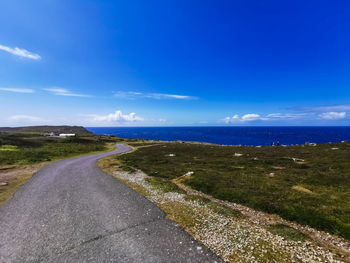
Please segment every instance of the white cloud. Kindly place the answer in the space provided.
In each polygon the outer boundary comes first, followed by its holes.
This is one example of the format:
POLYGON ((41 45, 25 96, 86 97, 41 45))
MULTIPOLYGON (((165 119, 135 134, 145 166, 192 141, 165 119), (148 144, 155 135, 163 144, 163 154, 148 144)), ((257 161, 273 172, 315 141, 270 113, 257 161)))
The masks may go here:
MULTIPOLYGON (((227 117, 221 120, 222 121, 228 124, 231 123, 235 123, 253 121, 281 121, 286 120, 284 121, 299 120, 309 120, 317 118, 317 114, 313 112, 310 112, 306 113, 285 113, 287 114, 277 113, 267 114, 266 116, 262 116, 258 114, 253 113, 249 114, 246 114, 241 117, 237 115, 237 114, 231 117, 227 117)), ((326 112, 319 114, 318 115, 319 118, 327 120, 338 120, 346 118, 346 112, 341 112, 329 111, 331 112, 326 112)))
POLYGON ((153 93, 153 94, 146 95, 148 96, 146 97, 157 99, 171 98, 172 99, 180 99, 184 100, 195 99, 195 97, 182 95, 168 94, 153 93))
POLYGON ((35 116, 25 115, 14 115, 10 117, 9 116, 9 120, 15 122, 27 122, 31 123, 44 121, 44 120, 40 118, 35 116))
POLYGON ((223 120, 223 122, 228 123, 232 123, 240 120, 239 115, 235 114, 234 116, 230 117, 225 117, 223 120))
POLYGON ((252 121, 261 119, 261 116, 258 114, 246 114, 242 116, 241 120, 244 121, 252 121))
POLYGON ((41 59, 41 56, 37 54, 30 52, 24 49, 21 49, 17 47, 13 48, 7 46, 1 45, 0 46, 0 50, 2 50, 17 56, 23 57, 31 59, 37 60, 41 59))
POLYGON ((53 88, 49 88, 43 89, 50 92, 54 94, 55 95, 62 96, 79 97, 91 97, 91 95, 83 94, 74 93, 66 89, 55 87, 53 88))
POLYGON ((227 117, 222 120, 223 122, 228 123, 242 122, 249 121, 261 120, 265 120, 265 118, 263 118, 258 114, 250 113, 252 114, 246 114, 241 117, 240 116, 236 114, 231 117, 227 117))
POLYGON ((346 118, 346 112, 327 112, 319 114, 319 118, 320 116, 322 119, 329 120, 337 120, 346 118))
POLYGON ((92 118, 93 116, 93 121, 100 122, 107 122, 111 123, 112 122, 117 123, 130 122, 141 121, 144 119, 136 115, 136 113, 132 113, 134 112, 125 115, 119 110, 118 110, 113 113, 111 113, 107 115, 91 115, 92 118))
POLYGON ((306 116, 307 115, 306 113, 290 114, 273 113, 265 116, 261 116, 260 114, 252 113, 248 114, 246 114, 241 117, 239 115, 235 114, 235 115, 231 117, 227 117, 221 120, 224 121, 222 122, 229 123, 245 122, 250 121, 258 121, 256 120, 263 121, 267 121, 286 120, 290 120, 302 118, 306 116))
POLYGON ((115 93, 114 92, 114 96, 120 98, 134 99, 141 98, 161 99, 172 99, 189 100, 196 99, 198 98, 193 96, 179 95, 173 94, 153 93, 147 93, 135 92, 131 91, 129 92, 119 91, 115 93))
POLYGON ((34 93, 35 91, 31 89, 21 88, 10 88, 2 87, 4 88, 0 88, 0 91, 4 91, 18 93, 34 93))

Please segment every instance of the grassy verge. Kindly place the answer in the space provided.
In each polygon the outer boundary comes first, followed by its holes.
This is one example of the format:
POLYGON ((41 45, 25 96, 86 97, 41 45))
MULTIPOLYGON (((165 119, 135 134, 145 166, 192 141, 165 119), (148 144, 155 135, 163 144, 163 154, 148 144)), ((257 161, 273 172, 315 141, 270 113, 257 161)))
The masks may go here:
POLYGON ((313 146, 265 147, 256 147, 222 146, 181 143, 167 143, 159 144, 149 147, 141 147, 133 153, 116 157, 123 167, 134 167, 143 171, 152 177, 170 181, 192 171, 193 175, 184 181, 186 185, 219 199, 243 204, 262 211, 279 215, 283 218, 294 221, 350 239, 350 164, 348 160, 350 155, 350 143, 336 143, 313 146))
POLYGON ((24 184, 28 181, 37 170, 41 168, 49 162, 44 162, 46 163, 40 163, 35 165, 27 166, 17 166, 12 168, 8 170, 6 174, 10 174, 4 178, 4 171, 0 170, 0 206, 5 203, 8 199, 10 199, 15 192, 24 184))

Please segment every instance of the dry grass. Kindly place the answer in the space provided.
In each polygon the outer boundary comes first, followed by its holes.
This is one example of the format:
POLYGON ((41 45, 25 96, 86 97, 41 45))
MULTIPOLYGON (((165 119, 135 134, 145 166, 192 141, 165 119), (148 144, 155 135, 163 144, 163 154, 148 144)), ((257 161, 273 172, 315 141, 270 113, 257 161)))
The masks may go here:
POLYGON ((47 162, 33 165, 27 165, 7 167, 3 167, 0 170, 0 183, 2 183, 5 185, 0 186, 0 206, 10 199, 15 192, 31 178, 33 174, 43 167, 49 163, 47 162))
POLYGON ((314 193, 310 190, 300 185, 296 185, 292 187, 292 189, 298 191, 309 194, 313 194, 314 193))

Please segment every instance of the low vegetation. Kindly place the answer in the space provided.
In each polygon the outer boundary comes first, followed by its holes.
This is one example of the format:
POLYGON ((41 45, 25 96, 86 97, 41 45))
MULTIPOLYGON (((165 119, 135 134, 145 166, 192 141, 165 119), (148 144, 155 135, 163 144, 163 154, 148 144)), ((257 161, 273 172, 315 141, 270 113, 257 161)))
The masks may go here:
POLYGON ((45 161, 49 161, 61 158, 87 153, 106 150, 106 142, 112 142, 112 140, 107 137, 90 135, 64 138, 56 138, 46 137, 41 134, 35 133, 18 133, 0 132, 0 165, 27 164, 32 164, 45 161))
MULTIPOLYGON (((112 157, 108 157, 98 161, 99 167, 144 196, 154 203, 166 213, 168 218, 174 221, 196 239, 209 248, 227 262, 282 262, 348 262, 347 252, 338 246, 340 238, 335 238, 336 243, 326 242, 321 238, 314 239, 309 237, 310 232, 305 233, 298 228, 290 227, 288 222, 273 215, 267 215, 239 205, 242 209, 233 208, 226 202, 219 200, 187 187, 180 183, 183 177, 172 180, 156 177, 151 177, 138 170, 126 171, 125 166, 120 166, 120 161, 112 157), (270 224, 263 224, 269 220, 270 224)), ((329 237, 329 235, 313 230, 317 234, 329 237)))
POLYGON ((275 224, 277 225, 272 225, 267 229, 272 233, 281 236, 287 239, 287 240, 298 241, 302 241, 302 242, 306 241, 311 240, 308 236, 295 229, 285 225, 281 224, 275 224))
POLYGON ((74 133, 78 135, 78 136, 85 135, 93 135, 93 134, 81 126, 26 126, 24 127, 0 127, 0 132, 17 133, 24 133, 28 134, 32 133, 36 134, 40 134, 53 132, 58 134, 61 133, 74 133))
MULTIPOLYGON (((186 185, 219 199, 240 203, 258 210, 279 215, 283 218, 294 221, 350 239, 350 142, 315 145, 279 147, 254 147, 222 146, 186 143, 166 143, 158 144, 148 147, 141 147, 135 152, 125 155, 114 157, 118 159, 123 167, 133 167, 141 170, 156 179, 153 183, 168 181, 181 177, 189 172, 194 172, 182 182, 186 185)), ((276 227, 273 231, 288 233, 289 229, 276 227)))
POLYGON ((82 127, 70 126, 37 126, 33 127, 9 128, 0 128, 0 206, 13 195, 17 189, 25 183, 36 171, 49 163, 49 162, 69 157, 112 149, 112 145, 119 139, 115 137, 111 137, 95 135, 89 132, 82 127), (43 135, 50 132, 59 133, 76 133, 75 137, 62 138, 56 137, 48 137, 43 135))

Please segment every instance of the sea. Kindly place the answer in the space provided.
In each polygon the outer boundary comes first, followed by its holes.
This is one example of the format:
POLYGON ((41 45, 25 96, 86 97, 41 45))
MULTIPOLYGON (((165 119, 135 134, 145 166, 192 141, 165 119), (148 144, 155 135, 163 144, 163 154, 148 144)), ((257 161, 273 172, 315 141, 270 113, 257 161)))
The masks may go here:
POLYGON ((119 137, 137 139, 144 139, 170 141, 191 141, 211 143, 222 145, 234 145, 267 146, 278 141, 282 145, 298 145, 308 143, 322 143, 346 141, 350 141, 350 126, 334 127, 304 127, 306 126, 298 127, 293 126, 285 127, 233 127, 218 127, 213 127, 85 127, 90 131, 96 134, 105 135, 114 135, 119 137))

